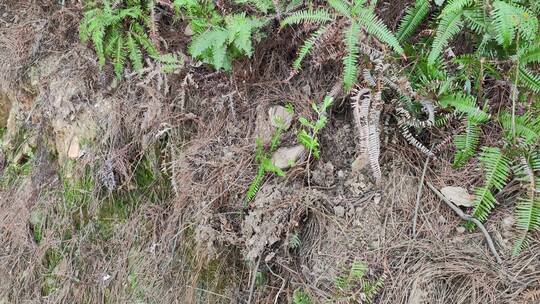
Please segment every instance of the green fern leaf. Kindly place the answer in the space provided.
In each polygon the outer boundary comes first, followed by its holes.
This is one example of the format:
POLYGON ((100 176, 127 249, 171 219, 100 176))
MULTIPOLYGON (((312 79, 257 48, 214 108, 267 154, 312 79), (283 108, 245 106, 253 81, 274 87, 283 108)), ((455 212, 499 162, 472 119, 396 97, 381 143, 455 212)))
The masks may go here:
POLYGON ((281 28, 287 25, 291 25, 298 24, 306 22, 323 23, 334 20, 332 15, 327 11, 323 9, 313 10, 308 10, 296 12, 285 18, 281 23, 281 28))
POLYGON ((507 138, 512 142, 514 135, 512 130, 516 131, 515 132, 515 136, 523 140, 523 144, 528 145, 533 144, 539 140, 540 134, 540 116, 533 115, 530 113, 526 113, 523 115, 518 115, 514 117, 514 121, 512 121, 512 115, 507 112, 502 112, 499 117, 499 121, 501 122, 507 138))
POLYGON ((432 48, 428 56, 428 64, 433 65, 442 53, 444 48, 445 48, 453 37, 460 32, 464 25, 462 18, 463 13, 463 9, 453 11, 449 11, 448 13, 444 14, 437 28, 436 35, 432 45, 432 48))
POLYGON ((368 268, 366 264, 360 261, 356 260, 355 260, 352 265, 351 268, 350 273, 349 275, 350 279, 357 279, 359 280, 363 278, 368 268))
POLYGON ((454 140, 454 143, 456 147, 456 153, 454 157, 453 165, 456 169, 462 166, 476 153, 480 139, 481 130, 477 123, 468 120, 466 130, 464 134, 457 135, 454 140))
POLYGON ((137 41, 151 58, 158 60, 159 60, 160 56, 160 55, 156 47, 150 39, 141 25, 137 23, 132 23, 131 26, 132 32, 134 37, 137 41))
POLYGON ((140 71, 143 67, 143 56, 136 42, 131 33, 128 33, 126 44, 129 54, 129 58, 131 62, 134 71, 140 71))
POLYGON ((540 75, 534 73, 525 67, 520 65, 519 70, 519 74, 518 78, 520 83, 531 90, 536 93, 540 93, 540 75))
POLYGON ((516 215, 516 223, 518 228, 527 232, 530 232, 540 230, 540 200, 537 198, 523 198, 518 200, 515 213, 516 215))
POLYGON ((537 151, 528 155, 528 157, 523 157, 521 165, 516 168, 516 174, 521 182, 525 185, 527 192, 526 196, 519 199, 516 206, 515 213, 517 226, 522 232, 514 244, 513 254, 517 255, 527 246, 530 241, 530 232, 536 231, 540 230, 540 198, 538 194, 540 189, 540 178, 538 174, 540 170, 540 156, 537 151))
POLYGON ((351 11, 351 7, 345 2, 341 0, 328 0, 328 3, 331 7, 342 15, 347 17, 350 18, 352 17, 351 11))
POLYGON ((328 29, 328 27, 326 26, 322 26, 316 31, 307 39, 304 42, 302 46, 299 51, 298 55, 293 64, 293 69, 297 70, 301 69, 301 64, 304 59, 310 52, 314 46, 317 41, 325 34, 328 29))
POLYGON ((518 60, 520 64, 524 66, 528 64, 529 63, 540 63, 540 44, 536 44, 536 45, 525 47, 520 48, 518 54, 518 60))
POLYGON ((501 191, 506 184, 510 171, 510 162, 506 156, 497 148, 488 147, 484 147, 480 155, 479 160, 483 164, 485 171, 485 182, 483 187, 477 188, 474 201, 475 207, 472 215, 482 221, 486 220, 496 203, 496 201, 491 191, 492 187, 499 191, 501 191))
POLYGON ((103 43, 105 35, 105 31, 103 27, 92 32, 92 40, 96 53, 98 57, 98 63, 100 67, 104 66, 106 61, 104 47, 104 43, 103 43))
POLYGON ((518 237, 514 243, 514 245, 512 251, 512 255, 515 256, 519 255, 526 247, 528 247, 531 241, 530 234, 526 233, 525 233, 518 237))
POLYGON ((228 32, 228 39, 229 43, 233 43, 236 48, 245 54, 250 58, 252 54, 252 33, 261 26, 265 23, 255 18, 246 17, 245 13, 241 13, 226 17, 226 28, 228 32))
POLYGON ((430 6, 429 0, 416 0, 414 6, 407 9, 406 15, 401 22, 398 28, 397 35, 398 41, 403 42, 407 40, 416 30, 423 20, 425 19, 429 12, 430 6))
POLYGON ((493 16, 496 35, 496 39, 498 43, 505 47, 509 47, 516 37, 516 32, 518 31, 522 34, 522 38, 528 41, 531 41, 535 39, 538 32, 538 19, 533 13, 519 6, 501 1, 495 1, 493 4, 493 9, 492 14, 493 16))
POLYGON ((404 50, 400 45, 398 39, 394 35, 380 19, 371 11, 367 9, 359 11, 358 18, 358 22, 363 25, 366 31, 370 34, 374 36, 379 40, 387 44, 395 50, 398 53, 402 55, 404 54, 404 50))
POLYGON ((123 75, 124 68, 126 56, 125 45, 124 38, 120 35, 116 41, 115 47, 115 51, 112 57, 113 61, 113 65, 114 69, 117 79, 121 79, 123 75))
POLYGON ((441 14, 441 16, 443 16, 454 13, 460 12, 465 8, 475 3, 476 0, 452 0, 448 2, 448 3, 444 8, 441 14))
POLYGON ((475 198, 473 202, 475 205, 473 212, 473 216, 481 221, 485 221, 491 212, 491 211, 497 203, 497 202, 491 191, 486 187, 480 187, 475 190, 475 198))
POLYGON ((468 119, 472 120, 477 123, 485 122, 489 120, 490 115, 476 106, 476 98, 470 95, 466 95, 461 93, 456 93, 458 94, 448 95, 443 97, 439 100, 439 104, 444 107, 450 106, 454 107, 457 113, 466 114, 468 119))
POLYGON ((346 54, 343 59, 343 63, 344 67, 343 77, 344 87, 346 91, 350 91, 356 82, 357 81, 358 67, 357 68, 359 52, 358 45, 358 37, 360 30, 360 26, 358 22, 353 21, 350 27, 346 30, 345 35, 346 54))
POLYGON ((259 167, 258 173, 250 185, 247 191, 245 200, 244 205, 244 207, 255 198, 256 195, 259 190, 263 180, 265 173, 264 169, 261 167, 259 167))
POLYGON ((484 8, 481 4, 464 10, 463 13, 464 20, 465 20, 471 30, 480 35, 484 35, 487 31, 488 26, 488 22, 485 15, 484 8))

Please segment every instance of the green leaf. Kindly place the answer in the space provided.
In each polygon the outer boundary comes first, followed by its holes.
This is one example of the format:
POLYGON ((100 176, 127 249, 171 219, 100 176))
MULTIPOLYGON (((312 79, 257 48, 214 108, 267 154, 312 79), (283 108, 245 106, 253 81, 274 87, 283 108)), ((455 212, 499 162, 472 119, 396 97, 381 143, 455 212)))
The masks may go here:
POLYGON ((323 9, 314 10, 310 9, 308 10, 296 12, 285 18, 281 23, 281 27, 285 27, 283 26, 298 24, 306 22, 323 23, 333 20, 333 16, 327 11, 323 9))
POLYGON ((358 20, 364 27, 367 32, 375 37, 382 42, 387 44, 395 50, 398 54, 403 55, 404 51, 400 44, 398 40, 394 35, 387 27, 372 11, 366 9, 361 11, 358 15, 358 20))
POLYGON ((357 79, 358 69, 357 65, 358 63, 359 50, 358 45, 358 36, 360 31, 360 27, 359 22, 353 21, 350 26, 345 32, 345 36, 346 54, 343 59, 343 64, 344 68, 343 77, 344 87, 347 92, 351 90, 356 83, 357 79))
POLYGON ((398 28, 397 35, 398 41, 403 42, 409 38, 413 34, 424 19, 425 19, 429 12, 430 6, 429 0, 416 0, 414 6, 408 8, 405 16, 402 20, 398 28))

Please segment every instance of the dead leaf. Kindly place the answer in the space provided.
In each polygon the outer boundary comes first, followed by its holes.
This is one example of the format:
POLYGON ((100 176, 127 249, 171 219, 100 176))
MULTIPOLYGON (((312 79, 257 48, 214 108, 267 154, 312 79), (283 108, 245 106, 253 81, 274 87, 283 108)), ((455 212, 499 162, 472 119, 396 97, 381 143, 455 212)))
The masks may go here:
POLYGON ((474 202, 473 204, 474 196, 470 195, 466 189, 461 187, 457 187, 447 186, 449 187, 444 187, 441 189, 441 193, 453 203, 458 206, 467 207, 474 207, 474 202))

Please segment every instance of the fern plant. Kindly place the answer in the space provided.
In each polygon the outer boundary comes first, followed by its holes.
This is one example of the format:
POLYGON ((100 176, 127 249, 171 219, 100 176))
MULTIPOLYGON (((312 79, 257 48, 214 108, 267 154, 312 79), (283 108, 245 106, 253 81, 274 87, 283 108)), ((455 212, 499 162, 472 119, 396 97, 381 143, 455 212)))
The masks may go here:
MULTIPOLYGON (((232 67, 232 61, 237 58, 244 56, 251 57, 253 52, 252 40, 260 34, 259 30, 267 23, 267 19, 254 16, 249 16, 244 12, 223 16, 216 11, 214 4, 210 1, 186 0, 175 0, 173 6, 178 14, 184 13, 190 27, 195 36, 189 46, 189 53, 195 58, 199 59, 205 63, 209 64, 218 70, 223 69, 226 71, 230 71, 232 67)), ((237 1, 237 3, 251 3, 265 12, 269 8, 269 3, 260 0, 256 1, 237 1)))
POLYGON ((281 27, 307 22, 320 24, 320 27, 304 42, 292 67, 296 70, 301 68, 302 62, 306 56, 310 54, 314 46, 326 33, 332 27, 340 27, 345 22, 345 26, 341 28, 343 33, 346 50, 343 60, 343 78, 344 88, 349 92, 357 82, 359 55, 363 48, 359 46, 362 42, 361 34, 362 30, 379 40, 390 46, 396 52, 403 55, 404 51, 396 37, 375 14, 373 6, 367 5, 365 0, 355 0, 351 3, 341 0, 327 0, 328 3, 332 10, 308 8, 309 9, 296 12, 285 18, 281 23, 281 27))
POLYGON ((274 133, 271 140, 270 145, 266 150, 264 146, 262 141, 259 137, 256 142, 257 143, 257 147, 255 159, 259 164, 257 174, 251 183, 247 191, 244 203, 245 208, 255 197, 263 181, 265 176, 269 173, 273 173, 281 177, 285 177, 285 172, 275 165, 273 163, 271 159, 272 155, 279 146, 281 137, 284 130, 284 127, 278 127, 274 133))
POLYGON ((485 56, 492 57, 498 53, 506 54, 506 58, 513 58, 518 71, 517 75, 512 80, 536 93, 540 92, 540 75, 533 72, 527 65, 540 62, 538 54, 539 43, 537 37, 539 29, 538 17, 533 10, 518 4, 514 1, 495 0, 487 6, 485 0, 452 0, 444 7, 439 17, 439 22, 429 57, 429 63, 433 64, 441 55, 444 49, 459 32, 468 29, 479 36, 477 50, 478 56, 485 56), (502 51, 493 47, 494 46, 502 47, 502 51))
POLYGON ((328 120, 327 115, 327 109, 331 106, 333 102, 333 98, 326 96, 321 105, 312 104, 312 109, 317 113, 318 117, 316 121, 310 122, 306 118, 302 117, 299 118, 299 121, 303 127, 299 132, 297 136, 299 143, 306 147, 310 153, 317 159, 320 157, 320 145, 317 136, 320 130, 324 128, 328 120), (305 130, 308 129, 309 133, 305 130))
POLYGON ((153 1, 141 1, 129 0, 122 4, 113 6, 109 0, 102 0, 102 5, 87 9, 79 27, 79 35, 82 42, 86 43, 90 40, 96 52, 99 68, 103 67, 108 59, 113 65, 116 78, 121 80, 128 58, 133 70, 140 71, 143 66, 143 52, 145 52, 153 59, 164 64, 167 71, 173 69, 180 63, 176 56, 171 54, 161 55, 147 33, 148 29, 152 27, 150 13, 153 9, 153 1))
POLYGON ((335 300, 341 303, 371 303, 373 299, 381 290, 384 284, 384 276, 379 277, 377 280, 373 281, 366 279, 365 275, 368 270, 367 265, 358 259, 355 259, 347 273, 343 275, 336 277, 334 281, 334 284, 337 290, 337 294, 335 300))

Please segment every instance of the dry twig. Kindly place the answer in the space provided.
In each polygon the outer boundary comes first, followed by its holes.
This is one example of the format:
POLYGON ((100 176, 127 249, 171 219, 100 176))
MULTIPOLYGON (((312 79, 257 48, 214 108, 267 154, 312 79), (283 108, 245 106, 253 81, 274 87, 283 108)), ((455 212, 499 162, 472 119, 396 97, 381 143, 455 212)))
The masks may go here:
POLYGON ((482 232, 487 242, 489 248, 496 259, 497 263, 502 264, 502 260, 500 256, 496 250, 492 239, 488 232, 482 223, 477 219, 469 215, 464 213, 461 209, 452 203, 439 191, 429 182, 426 182, 427 186, 444 202, 462 219, 468 221, 472 221, 482 232))

